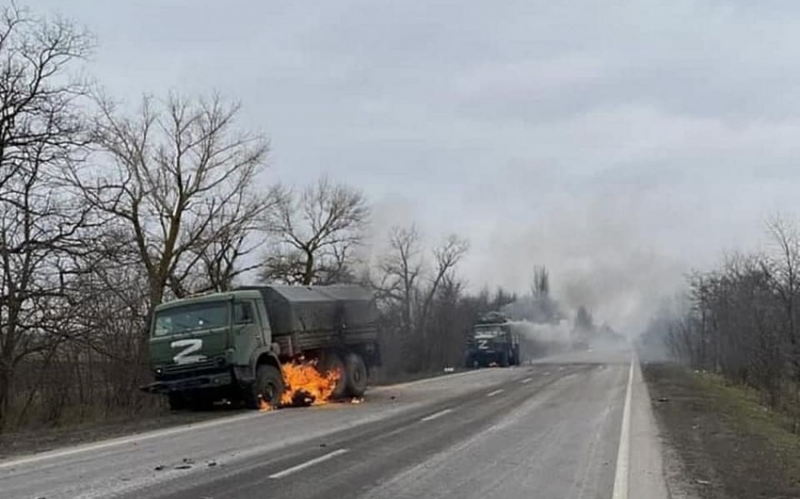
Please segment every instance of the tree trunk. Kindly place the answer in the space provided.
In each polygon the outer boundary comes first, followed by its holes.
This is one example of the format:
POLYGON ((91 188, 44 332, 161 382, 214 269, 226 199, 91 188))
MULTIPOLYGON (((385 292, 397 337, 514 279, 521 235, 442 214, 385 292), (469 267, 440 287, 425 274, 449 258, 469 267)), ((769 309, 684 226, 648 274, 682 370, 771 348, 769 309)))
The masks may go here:
POLYGON ((13 378, 13 369, 10 364, 4 361, 0 363, 0 433, 2 433, 6 426, 11 400, 11 386, 13 378))
POLYGON ((314 273, 314 256, 313 251, 306 250, 306 259, 302 282, 303 285, 308 286, 313 283, 314 273))

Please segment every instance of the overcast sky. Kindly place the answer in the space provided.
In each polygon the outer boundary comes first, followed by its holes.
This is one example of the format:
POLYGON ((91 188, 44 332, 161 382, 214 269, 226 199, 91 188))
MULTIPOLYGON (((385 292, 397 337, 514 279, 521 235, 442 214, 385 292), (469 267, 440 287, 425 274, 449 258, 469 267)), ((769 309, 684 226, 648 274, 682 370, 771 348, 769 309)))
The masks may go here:
POLYGON ((244 125, 265 131, 273 146, 268 180, 307 183, 324 173, 363 188, 376 205, 375 221, 387 225, 415 219, 429 236, 455 230, 472 240, 472 252, 462 268, 473 287, 485 283, 525 289, 535 263, 550 266, 555 288, 566 300, 588 302, 605 318, 619 321, 642 314, 642 306, 675 287, 688 268, 713 264, 723 250, 754 247, 764 239, 763 221, 774 212, 795 213, 800 181, 800 2, 787 0, 511 1, 319 1, 19 0, 40 13, 60 12, 94 32, 100 45, 89 69, 111 94, 133 100, 143 92, 205 92, 215 89, 244 103, 244 125))

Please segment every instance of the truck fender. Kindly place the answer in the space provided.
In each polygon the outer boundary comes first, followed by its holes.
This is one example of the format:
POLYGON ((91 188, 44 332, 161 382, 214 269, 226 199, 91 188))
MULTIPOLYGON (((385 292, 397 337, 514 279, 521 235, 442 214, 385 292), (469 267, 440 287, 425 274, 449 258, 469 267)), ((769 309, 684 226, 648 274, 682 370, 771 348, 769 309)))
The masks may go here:
POLYGON ((281 363, 271 346, 267 347, 266 346, 255 349, 251 355, 250 361, 248 366, 237 366, 236 372, 238 380, 244 382, 252 382, 255 378, 257 367, 260 363, 266 363, 272 365, 280 370, 281 363))

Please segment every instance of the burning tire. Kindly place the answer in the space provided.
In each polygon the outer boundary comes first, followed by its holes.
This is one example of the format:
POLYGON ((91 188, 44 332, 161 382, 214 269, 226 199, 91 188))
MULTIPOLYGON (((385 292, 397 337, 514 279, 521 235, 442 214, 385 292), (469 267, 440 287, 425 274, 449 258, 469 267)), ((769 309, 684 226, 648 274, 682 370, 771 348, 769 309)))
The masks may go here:
POLYGON ((271 365, 263 364, 258 366, 255 380, 253 384, 247 401, 247 405, 252 408, 263 408, 264 403, 271 408, 277 408, 280 404, 282 395, 284 391, 284 384, 282 376, 279 370, 271 365))
POLYGON ((367 371, 366 366, 361 356, 355 353, 349 353, 345 360, 345 369, 346 391, 347 395, 351 397, 362 397, 366 391, 367 385, 367 371))
POLYGON ((324 352, 320 360, 320 368, 324 373, 333 372, 339 372, 338 380, 334 389, 331 395, 331 399, 340 399, 344 397, 347 392, 347 376, 345 363, 340 355, 332 351, 324 352))

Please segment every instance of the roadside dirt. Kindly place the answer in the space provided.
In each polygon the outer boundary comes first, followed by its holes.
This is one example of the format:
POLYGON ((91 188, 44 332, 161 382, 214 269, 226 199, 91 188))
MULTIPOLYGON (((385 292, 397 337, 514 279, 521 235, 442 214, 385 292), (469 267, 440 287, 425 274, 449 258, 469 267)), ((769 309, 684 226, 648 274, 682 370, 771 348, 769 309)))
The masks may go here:
POLYGON ((666 473, 673 497, 693 497, 705 499, 779 499, 800 498, 800 436, 791 433, 781 425, 781 417, 759 405, 755 396, 743 389, 729 386, 718 378, 689 371, 683 367, 667 364, 642 364, 642 370, 649 389, 656 417, 666 441, 667 455, 666 473))
MULTIPOLYGON (((44 427, 10 433, 0 434, 0 459, 6 459, 10 457, 44 452, 60 448, 114 438, 165 428, 204 421, 248 412, 248 410, 221 406, 207 411, 189 411, 171 412, 165 408, 160 413, 124 418, 117 418, 58 427, 44 427)), ((384 373, 373 378, 371 386, 381 386, 402 383, 451 374, 451 372, 432 372, 415 374, 397 374, 390 376, 384 373)), ((370 399, 368 390, 366 400, 370 399)))
POLYGON ((113 419, 98 422, 62 427, 49 427, 4 434, 0 434, 0 459, 5 459, 10 457, 44 452, 59 448, 129 435, 174 426, 193 423, 235 414, 234 410, 219 409, 201 412, 181 412, 171 413, 166 410, 160 415, 153 415, 139 418, 113 419))

